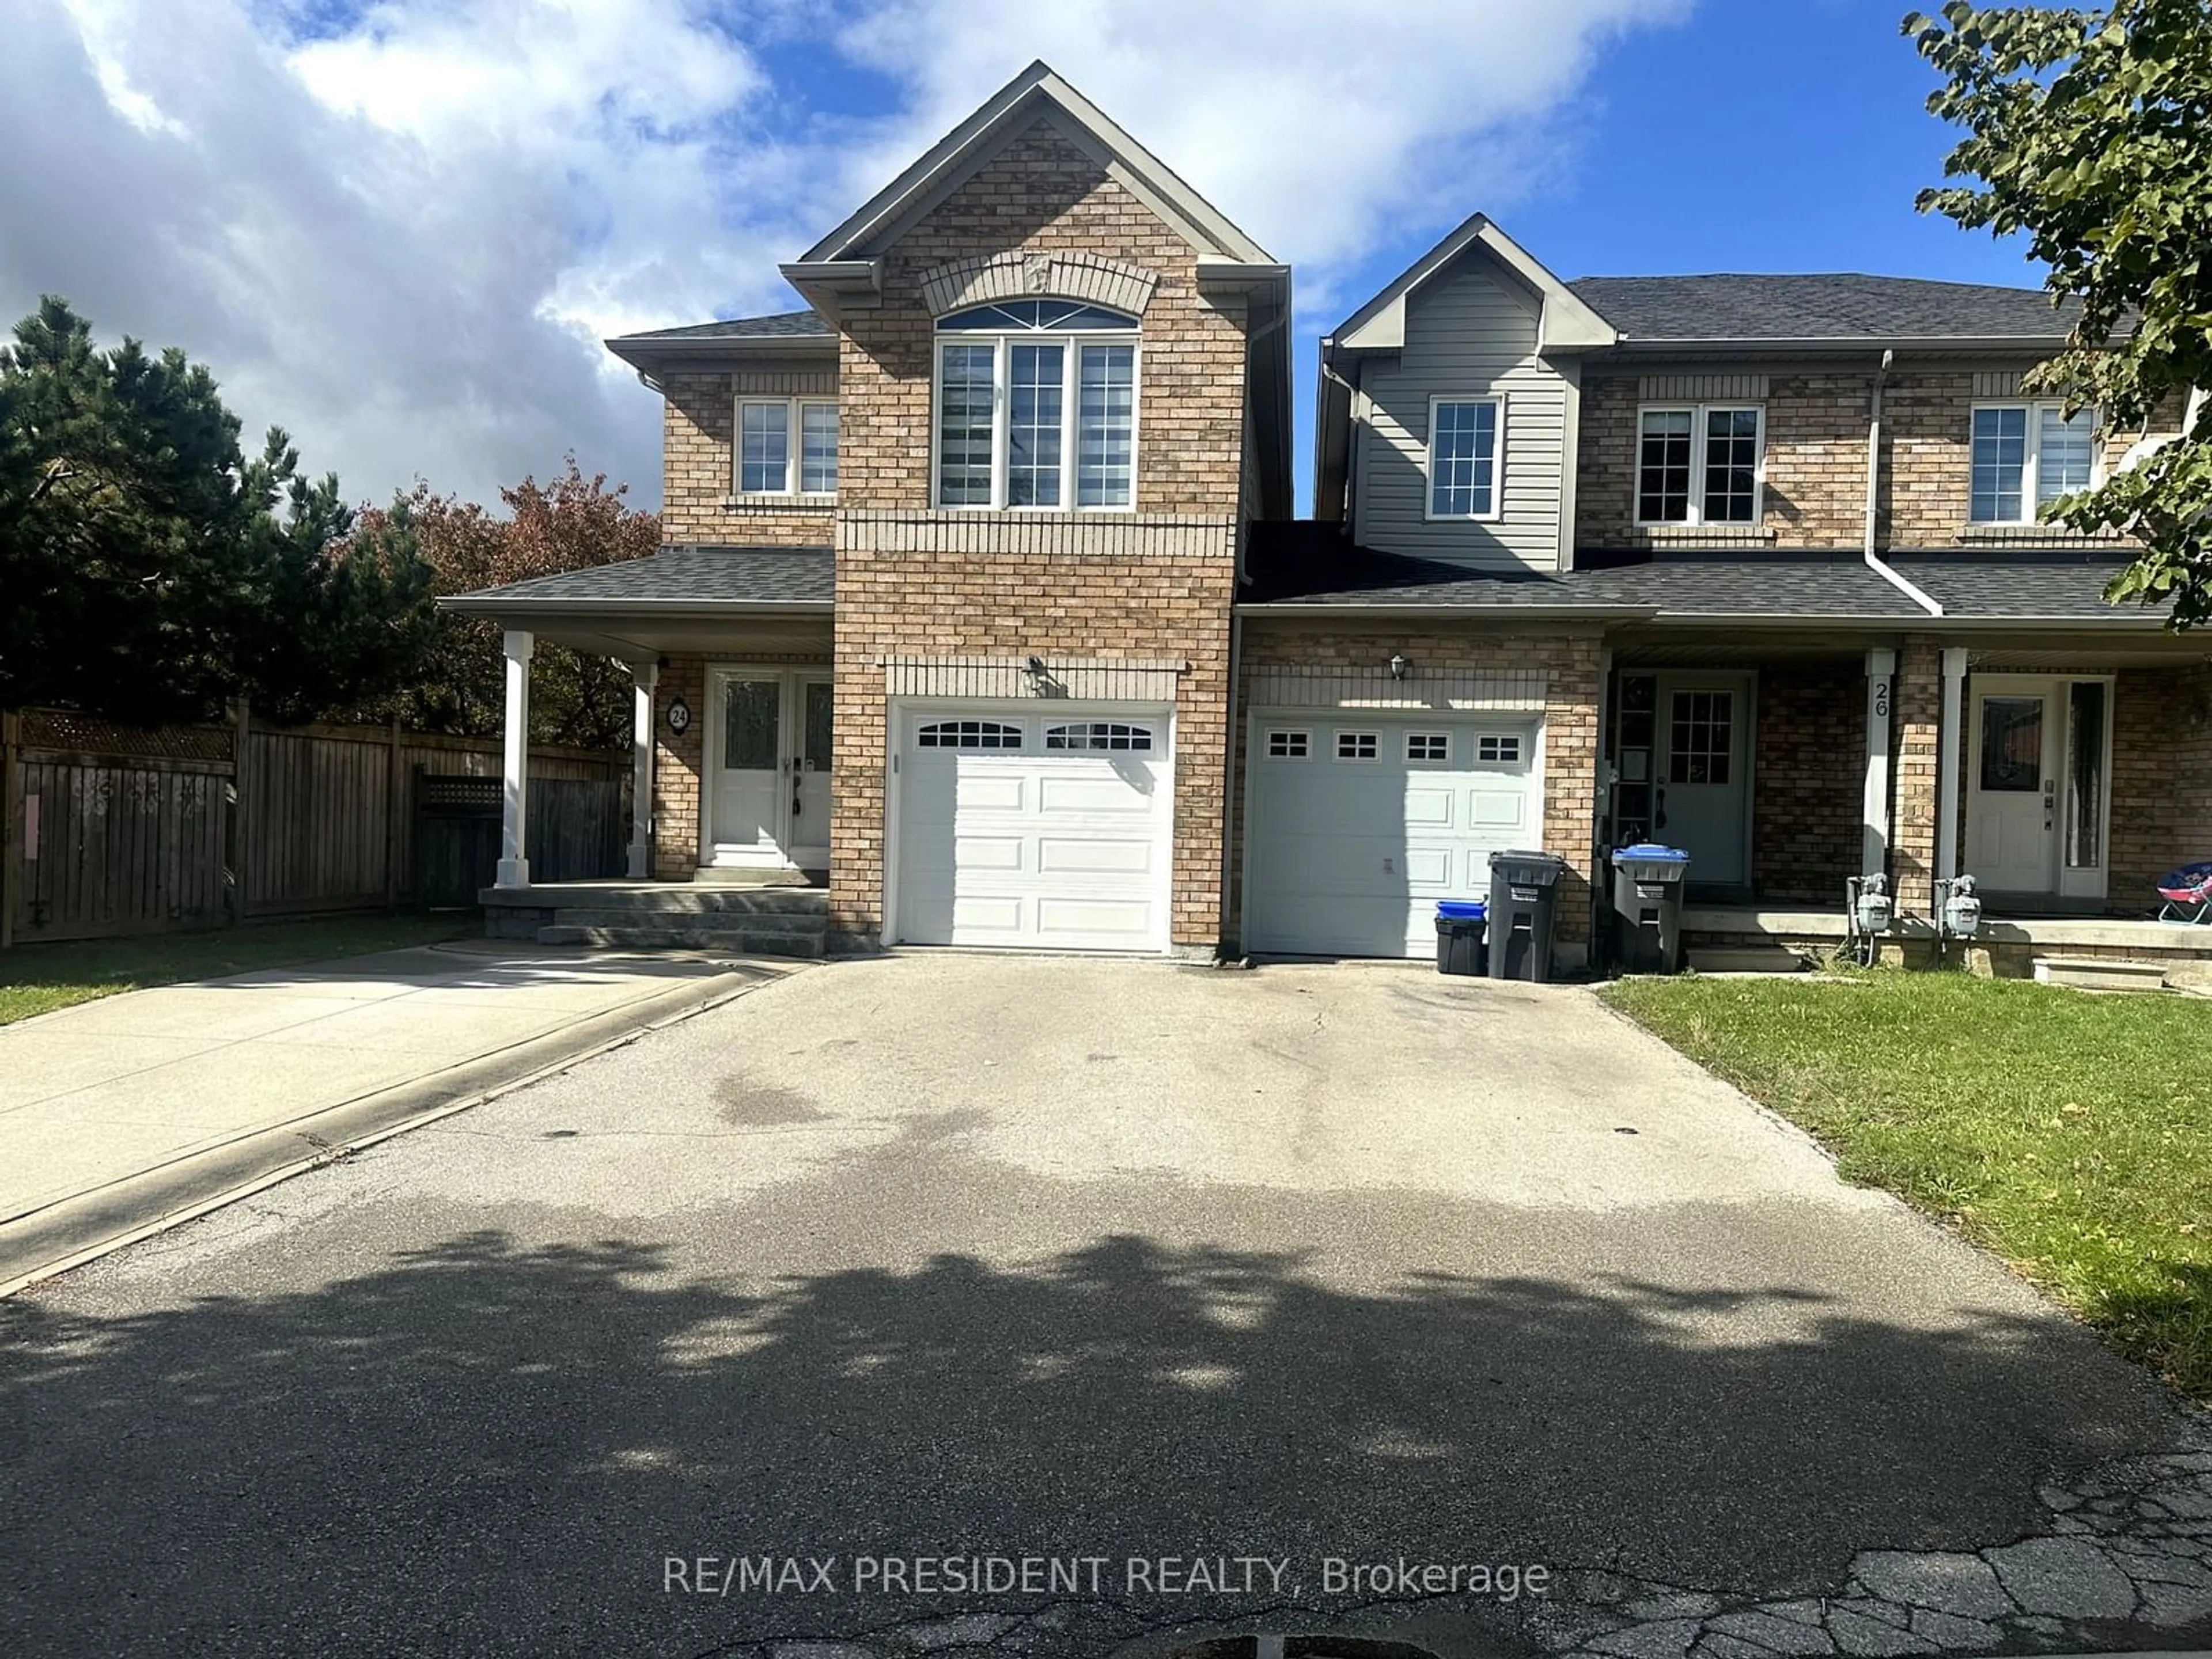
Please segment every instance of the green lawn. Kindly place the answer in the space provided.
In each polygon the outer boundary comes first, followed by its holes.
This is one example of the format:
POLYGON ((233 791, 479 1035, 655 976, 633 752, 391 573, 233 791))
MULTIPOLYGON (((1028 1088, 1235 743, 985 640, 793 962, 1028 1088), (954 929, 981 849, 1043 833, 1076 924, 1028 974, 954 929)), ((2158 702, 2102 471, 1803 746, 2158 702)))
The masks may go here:
POLYGON ((230 929, 64 943, 21 945, 0 953, 0 1024, 106 995, 146 987, 444 941, 473 932, 477 925, 472 915, 449 912, 442 915, 380 915, 253 924, 230 929))
POLYGON ((2029 983, 1887 970, 1831 981, 1680 978, 1622 981, 1604 993, 1615 1007, 1818 1137, 1833 1150, 1847 1178, 1888 1188, 1996 1253, 2098 1327, 2121 1350, 2200 1398, 2212 1399, 2212 1001, 2160 995, 2096 996, 2029 983))

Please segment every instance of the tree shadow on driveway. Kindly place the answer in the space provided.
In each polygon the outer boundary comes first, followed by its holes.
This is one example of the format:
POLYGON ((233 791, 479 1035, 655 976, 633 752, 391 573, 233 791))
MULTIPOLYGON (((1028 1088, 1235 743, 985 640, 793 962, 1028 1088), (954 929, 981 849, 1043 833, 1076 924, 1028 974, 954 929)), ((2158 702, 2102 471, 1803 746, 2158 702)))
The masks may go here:
MULTIPOLYGON (((839 1271, 751 1294, 673 1274, 658 1247, 627 1242, 535 1248, 485 1231, 394 1255, 386 1266, 289 1294, 203 1299, 106 1320, 23 1297, 3 1307, 0 1645, 13 1653, 697 1654, 764 1639, 854 1637, 957 1613, 1036 1614, 1024 1652, 1212 1620, 1323 1624, 1358 1599, 1322 1594, 1323 1557, 1615 1569, 1670 1584, 1765 1595, 1832 1589, 1856 1548, 1979 1547, 2034 1525, 2040 1474, 2185 1441, 2190 1420, 2150 1384, 2048 1320, 1996 1319, 1942 1333, 1826 1315, 1794 1293, 1684 1292, 1637 1284, 1417 1277, 1385 1293, 1353 1294, 1316 1282, 1297 1255, 1175 1248, 1125 1235, 1014 1270, 946 1255, 913 1272, 839 1271), (1097 1597, 853 1595, 851 1557, 991 1554, 1108 1557, 1097 1597), (840 1557, 836 1593, 666 1593, 666 1557, 840 1557), (1126 1591, 1125 1557, 1288 1556, 1281 1594, 1170 1596, 1126 1591), (1760 1338, 1765 1303, 1783 1301, 1792 1336, 1760 1338), (1728 1341, 1691 1317, 1735 1316, 1728 1341)), ((1502 1643, 1526 1638, 1526 1601, 1471 1613, 1502 1643)))

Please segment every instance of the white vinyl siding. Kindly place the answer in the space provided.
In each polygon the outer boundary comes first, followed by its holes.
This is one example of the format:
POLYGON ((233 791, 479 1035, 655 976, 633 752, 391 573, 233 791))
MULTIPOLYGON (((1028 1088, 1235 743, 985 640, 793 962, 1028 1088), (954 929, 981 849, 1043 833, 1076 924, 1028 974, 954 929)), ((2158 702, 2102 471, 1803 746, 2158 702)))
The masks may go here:
POLYGON ((1538 302, 1512 289, 1482 254, 1473 252, 1408 296, 1404 349, 1394 358, 1369 358, 1359 375, 1361 424, 1354 432, 1353 534, 1367 547, 1476 566, 1556 568, 1559 555, 1567 385, 1559 373, 1536 357, 1538 302), (1490 400, 1500 403, 1500 432, 1491 517, 1434 516, 1429 460, 1431 405, 1490 400))

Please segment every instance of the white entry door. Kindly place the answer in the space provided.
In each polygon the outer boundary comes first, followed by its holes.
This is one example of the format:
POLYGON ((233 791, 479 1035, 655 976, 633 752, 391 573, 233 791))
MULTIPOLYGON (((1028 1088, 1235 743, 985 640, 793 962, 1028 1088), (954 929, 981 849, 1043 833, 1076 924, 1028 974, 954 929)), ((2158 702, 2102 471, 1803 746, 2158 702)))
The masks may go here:
POLYGON ((709 687, 709 726, 705 734, 710 792, 702 863, 722 867, 826 869, 829 856, 830 774, 833 708, 830 678, 822 672, 731 667, 714 671, 709 687))
POLYGON ((2057 729, 2049 686, 2020 683, 2000 689, 1977 687, 1973 699, 1966 867, 1984 887, 2001 892, 2045 893, 2055 890, 2058 776, 2055 744, 2057 729))
POLYGON ((898 714, 894 911, 896 939, 908 943, 1083 950, 1164 951, 1170 944, 1173 760, 1168 712, 1127 706, 1035 708, 971 704, 903 708, 898 714))
POLYGON ((1535 726, 1511 717, 1407 716, 1334 709, 1255 716, 1248 736, 1245 949, 1260 953, 1418 958, 1433 954, 1436 902, 1487 898, 1490 853, 1543 843, 1535 726))
POLYGON ((1964 763, 1966 773, 1965 867, 1990 892, 2101 899, 2107 891, 2113 681, 2108 677, 1975 675, 1969 681, 1970 714, 1964 763))
POLYGON ((1743 674, 1662 675, 1656 686, 1656 775, 1652 836, 1655 841, 1690 852, 1689 877, 1695 883, 1736 886, 1748 882, 1747 830, 1748 777, 1747 747, 1751 680, 1743 674))

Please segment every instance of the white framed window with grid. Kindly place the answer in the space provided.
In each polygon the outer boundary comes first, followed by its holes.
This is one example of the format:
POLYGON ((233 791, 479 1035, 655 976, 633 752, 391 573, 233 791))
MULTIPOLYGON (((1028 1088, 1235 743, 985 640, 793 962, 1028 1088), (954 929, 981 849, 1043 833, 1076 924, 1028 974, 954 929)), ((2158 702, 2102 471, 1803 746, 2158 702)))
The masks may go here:
POLYGON ((2069 418, 2063 403, 2051 401, 1977 404, 1971 412, 1969 522, 1978 526, 2035 523, 2043 507, 2061 496, 2093 488, 2100 472, 2096 451, 2097 410, 2085 407, 2069 418))
POLYGON ((1010 300, 967 309, 938 319, 933 411, 934 504, 958 508, 1074 511, 1133 511, 1139 346, 1137 319, 1104 307, 1065 300, 1010 300))
POLYGON ((1636 518, 1638 526, 1758 526, 1763 518, 1764 410, 1760 405, 1644 405, 1638 409, 1636 518))
POLYGON ((1265 752, 1269 759, 1303 760, 1310 757, 1311 751, 1310 733, 1305 730, 1291 728, 1269 728, 1266 734, 1265 752))
POLYGON ((1490 520, 1501 517, 1506 402, 1501 395, 1433 398, 1429 407, 1425 517, 1431 520, 1490 520))
POLYGON ((742 397, 736 399, 733 493, 740 496, 834 495, 837 489, 838 404, 831 399, 742 397))

